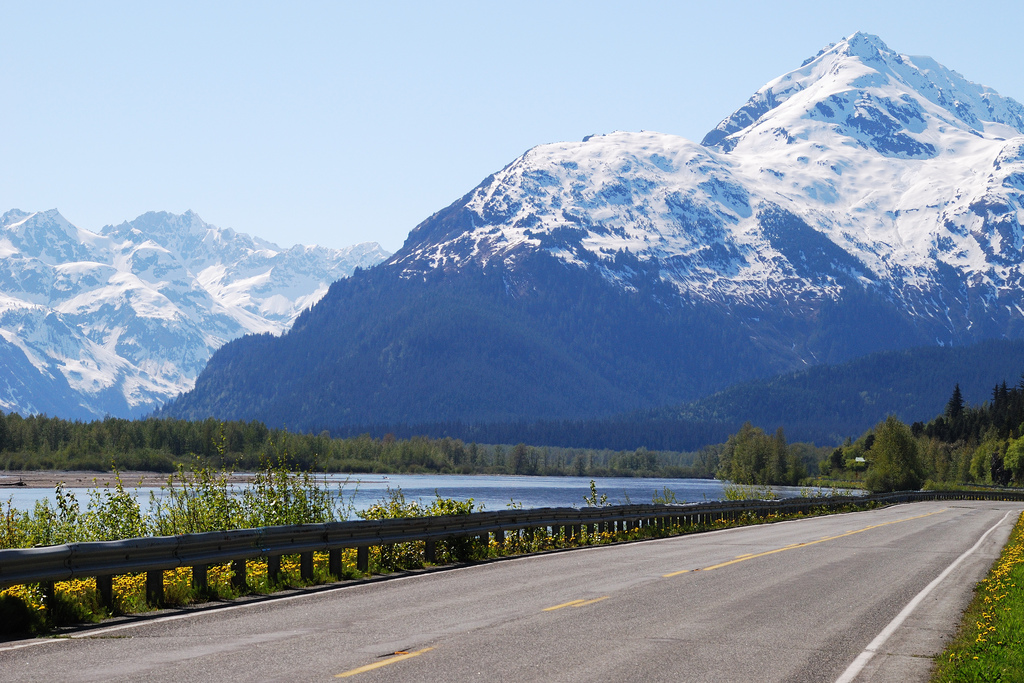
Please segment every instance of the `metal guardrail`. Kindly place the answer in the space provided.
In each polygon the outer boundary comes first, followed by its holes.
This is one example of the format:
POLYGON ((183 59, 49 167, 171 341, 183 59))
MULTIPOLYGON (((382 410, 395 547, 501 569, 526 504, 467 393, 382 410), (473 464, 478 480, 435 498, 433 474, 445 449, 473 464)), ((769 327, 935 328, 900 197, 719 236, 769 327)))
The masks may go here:
POLYGON ((299 554, 302 578, 313 578, 312 552, 329 552, 329 571, 340 578, 342 572, 341 551, 357 548, 357 568, 366 571, 369 547, 425 540, 425 561, 433 563, 435 542, 459 537, 503 540, 507 533, 527 533, 543 528, 553 534, 575 534, 586 524, 594 531, 622 531, 649 525, 700 525, 723 519, 734 519, 746 513, 764 516, 775 513, 789 514, 850 505, 885 504, 935 500, 1003 500, 1024 501, 1024 491, 919 491, 861 496, 786 499, 774 501, 732 501, 675 505, 625 505, 579 508, 543 508, 402 519, 366 520, 213 532, 101 542, 88 542, 33 548, 0 550, 0 588, 21 584, 51 582, 95 576, 102 603, 112 605, 112 576, 147 571, 147 597, 156 604, 162 601, 163 571, 191 565, 194 585, 205 589, 208 565, 233 562, 235 585, 245 586, 247 560, 267 556, 269 573, 273 576, 280 569, 280 556, 299 554))

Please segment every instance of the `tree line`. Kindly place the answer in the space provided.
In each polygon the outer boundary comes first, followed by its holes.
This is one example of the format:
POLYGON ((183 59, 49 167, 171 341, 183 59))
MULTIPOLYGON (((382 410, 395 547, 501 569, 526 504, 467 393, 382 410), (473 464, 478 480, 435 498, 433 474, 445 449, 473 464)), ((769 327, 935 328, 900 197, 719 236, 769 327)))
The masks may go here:
POLYGON ((897 490, 918 488, 922 486, 938 488, 964 484, 1006 486, 1024 484, 1024 379, 1015 387, 1008 387, 1005 381, 993 388, 990 400, 975 406, 966 404, 960 386, 956 384, 943 412, 928 422, 915 422, 908 426, 892 416, 864 433, 857 440, 850 440, 834 450, 820 465, 822 472, 841 478, 862 477, 870 490, 897 490))
POLYGON ((787 444, 782 428, 770 435, 748 422, 721 447, 717 477, 738 483, 768 485, 795 485, 816 472, 839 482, 860 482, 871 491, 911 490, 923 487, 944 488, 963 485, 1024 486, 1024 381, 1023 377, 1019 385, 1010 388, 1005 381, 993 387, 990 400, 974 407, 966 403, 959 384, 955 385, 942 413, 928 422, 914 422, 909 426, 892 414, 864 432, 856 439, 849 438, 837 448, 815 448, 805 444, 787 444))
POLYGON ((155 417, 139 420, 112 418, 87 422, 0 412, 0 468, 7 470, 40 469, 64 469, 105 471, 113 467, 123 470, 173 471, 181 464, 192 465, 197 458, 206 466, 254 471, 268 462, 284 462, 295 469, 337 472, 505 474, 590 476, 713 477, 718 467, 718 448, 713 446, 692 452, 649 450, 645 448, 616 450, 471 443, 448 437, 411 436, 400 439, 389 433, 375 439, 368 434, 334 439, 326 430, 314 435, 269 428, 261 422, 203 420, 197 421, 155 417))

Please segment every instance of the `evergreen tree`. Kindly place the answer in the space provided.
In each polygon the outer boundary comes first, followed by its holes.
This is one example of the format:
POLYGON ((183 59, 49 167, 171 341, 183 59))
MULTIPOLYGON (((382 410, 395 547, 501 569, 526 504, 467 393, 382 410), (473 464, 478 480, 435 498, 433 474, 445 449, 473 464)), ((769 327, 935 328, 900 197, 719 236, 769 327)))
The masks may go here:
POLYGON ((959 383, 956 383, 953 393, 946 405, 945 414, 950 420, 956 420, 961 417, 964 409, 964 402, 959 383))

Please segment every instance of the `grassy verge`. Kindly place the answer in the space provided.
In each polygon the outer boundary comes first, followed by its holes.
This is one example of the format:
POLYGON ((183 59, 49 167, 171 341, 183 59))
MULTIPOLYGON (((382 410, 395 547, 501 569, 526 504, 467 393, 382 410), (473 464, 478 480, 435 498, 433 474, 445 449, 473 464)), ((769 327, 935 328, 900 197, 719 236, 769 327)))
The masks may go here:
POLYGON ((1024 513, 1018 520, 1007 544, 987 577, 976 586, 974 599, 966 611, 956 638, 938 658, 932 683, 987 681, 1024 681, 1024 513))

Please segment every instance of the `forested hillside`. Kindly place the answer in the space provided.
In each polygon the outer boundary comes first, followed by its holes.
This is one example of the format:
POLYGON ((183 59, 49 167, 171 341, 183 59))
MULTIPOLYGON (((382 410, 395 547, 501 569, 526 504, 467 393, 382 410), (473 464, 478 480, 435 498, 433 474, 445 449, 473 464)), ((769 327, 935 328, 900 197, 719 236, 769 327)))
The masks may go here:
POLYGON ((803 371, 737 384, 700 400, 657 410, 631 412, 601 419, 494 422, 453 421, 411 424, 395 423, 370 424, 332 429, 335 436, 354 436, 366 432, 378 437, 390 433, 400 437, 426 434, 436 438, 447 437, 483 443, 523 443, 564 447, 693 451, 709 444, 722 443, 748 422, 770 433, 783 426, 789 439, 833 446, 870 428, 891 413, 904 422, 927 421, 942 411, 950 387, 958 383, 967 402, 980 403, 988 397, 992 386, 1024 372, 1024 341, 992 340, 968 346, 919 348, 872 354, 840 365, 818 366, 803 371))
POLYGON ((189 419, 259 420, 272 427, 350 434, 373 424, 420 424, 436 422, 496 423, 521 420, 590 418, 690 400, 760 374, 774 374, 792 365, 776 359, 781 350, 750 343, 742 325, 720 310, 688 305, 666 306, 660 302, 675 295, 669 286, 646 273, 650 267, 623 253, 619 260, 637 273, 637 291, 627 291, 606 281, 596 270, 569 268, 544 252, 520 258, 514 271, 500 265, 462 272, 458 278, 437 270, 424 280, 396 278, 393 272, 376 267, 335 283, 322 301, 301 316, 284 336, 250 336, 227 344, 213 357, 192 391, 165 407, 159 415, 189 419))

